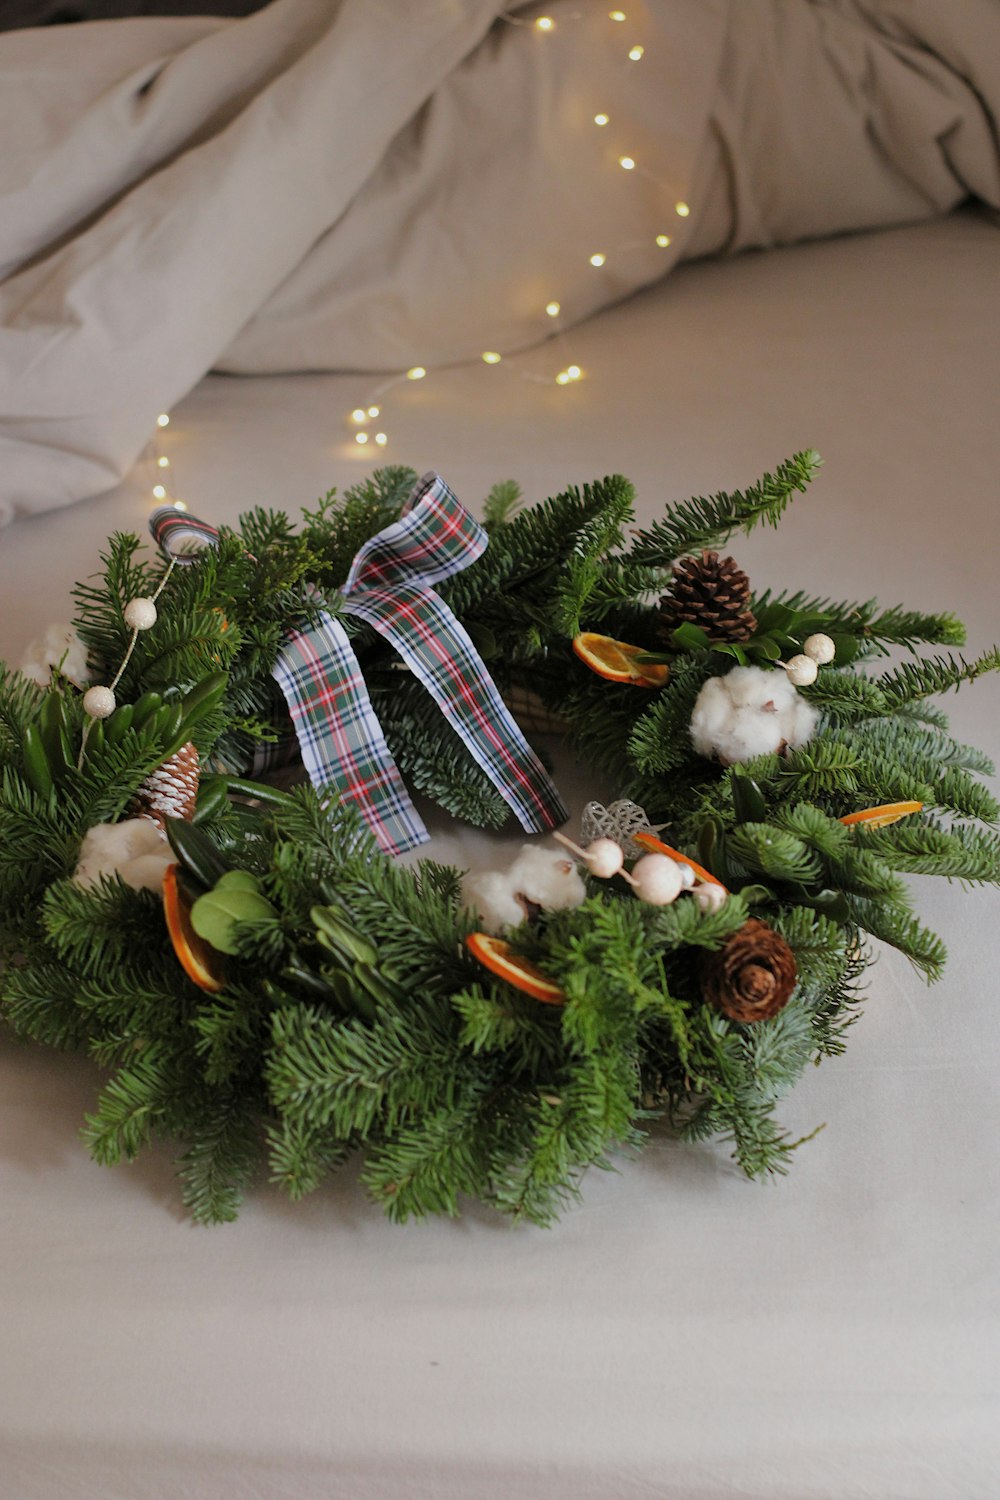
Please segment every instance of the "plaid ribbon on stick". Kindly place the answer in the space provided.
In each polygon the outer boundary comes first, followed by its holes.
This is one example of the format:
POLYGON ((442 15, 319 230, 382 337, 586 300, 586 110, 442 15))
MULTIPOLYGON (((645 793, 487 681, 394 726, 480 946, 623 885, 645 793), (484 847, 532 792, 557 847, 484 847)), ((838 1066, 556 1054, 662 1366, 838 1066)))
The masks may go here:
MULTIPOLYGON (((415 486, 400 520, 368 540, 356 555, 343 588, 343 612, 365 620, 397 650, 527 831, 539 831, 564 821, 567 813, 551 781, 502 700, 467 632, 431 586, 468 567, 486 548, 489 538, 439 475, 428 474, 415 486)), ((314 624, 289 634, 273 673, 287 701, 304 763, 313 785, 334 787, 341 797, 356 804, 383 850, 397 854, 426 841, 429 835, 411 801, 387 745, 347 634, 339 622, 323 611, 314 624)), ((212 529, 185 516, 188 540, 193 529, 208 541, 212 529)))

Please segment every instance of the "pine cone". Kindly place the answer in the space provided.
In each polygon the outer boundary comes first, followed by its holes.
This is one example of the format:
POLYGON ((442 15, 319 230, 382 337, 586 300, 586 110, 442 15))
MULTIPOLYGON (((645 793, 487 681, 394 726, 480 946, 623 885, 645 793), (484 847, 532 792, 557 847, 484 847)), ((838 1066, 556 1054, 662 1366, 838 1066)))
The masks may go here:
POLYGON ((783 937, 761 921, 751 918, 729 939, 723 948, 707 956, 702 969, 702 986, 705 999, 720 1009, 732 1020, 746 1024, 768 1019, 778 1013, 788 1001, 796 984, 797 968, 793 951, 783 937))
POLYGON ((147 777, 137 793, 131 809, 132 816, 145 818, 155 823, 162 829, 166 817, 180 818, 190 822, 194 814, 199 784, 199 757, 195 745, 189 741, 147 777))
POLYGON ((667 638, 681 623, 691 623, 703 629, 713 641, 737 643, 749 640, 756 627, 756 620, 749 607, 751 592, 748 578, 731 556, 720 559, 716 551, 703 551, 700 558, 692 556, 685 558, 675 566, 671 590, 659 601, 659 627, 661 635, 667 638))

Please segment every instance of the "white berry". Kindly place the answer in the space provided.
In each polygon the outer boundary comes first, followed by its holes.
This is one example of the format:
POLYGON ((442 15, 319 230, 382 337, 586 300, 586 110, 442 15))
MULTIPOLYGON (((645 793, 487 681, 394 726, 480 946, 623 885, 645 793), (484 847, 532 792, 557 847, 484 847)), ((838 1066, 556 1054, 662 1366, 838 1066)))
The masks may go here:
POLYGON ((157 622, 157 610, 153 599, 145 597, 138 597, 129 601, 124 608, 124 619, 130 630, 143 631, 149 629, 157 622))
POLYGON ((722 885, 715 883, 698 883, 693 889, 691 893, 702 912, 709 913, 717 911, 725 904, 728 894, 722 885))
POLYGON ((585 861, 591 873, 598 878, 606 879, 616 875, 622 868, 624 857, 621 847, 610 838, 599 838, 590 844, 584 851, 585 861))
POLYGON ((804 642, 803 649, 805 655, 820 665, 830 664, 834 659, 836 654, 836 647, 834 641, 826 634, 818 633, 809 636, 804 642))
POLYGON ((116 707, 116 700, 114 692, 108 687, 98 685, 88 689, 83 698, 83 704, 84 712, 92 719, 105 719, 113 713, 116 707))
POLYGON ((632 870, 632 879, 637 895, 648 904, 662 906, 672 903, 682 891, 682 877, 677 862, 663 854, 651 853, 640 858, 632 870))
POLYGON ((785 665, 789 681, 796 687, 808 686, 816 681, 818 674, 818 667, 816 661, 809 656, 800 654, 792 657, 785 665))

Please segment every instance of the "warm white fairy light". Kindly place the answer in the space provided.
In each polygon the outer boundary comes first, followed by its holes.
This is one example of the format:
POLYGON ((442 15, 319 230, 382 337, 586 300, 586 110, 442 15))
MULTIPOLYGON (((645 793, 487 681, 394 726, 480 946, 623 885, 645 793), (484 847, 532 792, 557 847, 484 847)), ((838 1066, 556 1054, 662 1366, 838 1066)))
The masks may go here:
POLYGON ((160 455, 157 460, 157 466, 161 468, 167 468, 170 464, 169 458, 164 455, 160 455))
POLYGON ((158 484, 153 487, 152 492, 155 498, 163 500, 162 499, 166 498, 166 489, 162 484, 158 484))
MULTIPOLYGON (((557 27, 553 16, 545 14, 529 20, 503 12, 502 19, 512 25, 527 27, 542 33, 553 32, 557 27)), ((372 393, 377 396, 403 379, 417 381, 425 378, 429 371, 421 364, 392 375, 372 393)), ((647 178, 661 188, 665 187, 647 167, 640 166, 631 154, 621 154, 614 159, 622 170, 647 178)), ((358 407, 351 414, 351 421, 362 427, 380 415, 380 407, 374 404, 366 408, 358 407)), ((583 379, 583 372, 579 366, 571 365, 558 372, 554 379, 561 387, 583 379)), ((388 442, 387 433, 355 432, 355 442, 366 445, 372 435, 377 446, 385 446, 388 442)), ((547 318, 559 319, 562 309, 560 300, 553 298, 543 305, 547 318)), ((629 61, 636 62, 644 58, 645 48, 641 43, 634 43, 625 54, 629 61)), ((499 351, 487 350, 479 355, 483 363, 496 366, 503 361, 499 351)), ((591 116, 594 126, 605 128, 612 122, 608 111, 600 110, 591 116)), ((598 269, 607 264, 608 254, 602 250, 589 255, 589 265, 598 269)), ((527 371, 516 370, 520 378, 544 384, 553 377, 527 371)), ((668 249, 672 244, 671 235, 661 232, 651 238, 659 249, 668 249)), ((677 200, 673 206, 678 217, 687 218, 692 211, 685 200, 677 200)), ((619 24, 627 20, 626 12, 616 8, 605 13, 611 22, 619 24)), ((611 246, 612 252, 637 250, 646 240, 611 246)), ((580 21, 582 12, 572 12, 569 19, 580 21)))
POLYGON ((164 428, 170 424, 170 416, 166 413, 161 413, 157 418, 157 427, 164 428))
POLYGON ((173 503, 175 509, 181 512, 187 512, 188 508, 187 504, 182 500, 175 500, 173 503))

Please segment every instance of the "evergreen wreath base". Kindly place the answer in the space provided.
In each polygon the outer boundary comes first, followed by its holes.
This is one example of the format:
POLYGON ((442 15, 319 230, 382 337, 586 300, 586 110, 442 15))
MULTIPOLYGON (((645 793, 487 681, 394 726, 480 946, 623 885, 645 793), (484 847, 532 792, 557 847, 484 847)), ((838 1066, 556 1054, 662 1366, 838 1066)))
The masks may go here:
MULTIPOLYGON (((567 726, 571 745, 733 893, 716 912, 684 899, 659 909, 640 901, 622 881, 588 879, 587 901, 506 934, 512 945, 561 989, 566 1003, 548 1006, 489 974, 465 946, 479 919, 463 906, 460 872, 429 860, 409 869, 379 854, 357 817, 305 786, 286 793, 246 781, 257 748, 285 732, 271 669, 286 629, 323 607, 337 614, 338 589, 361 542, 397 517, 414 476, 393 468, 306 513, 297 529, 281 511, 253 510, 210 551, 169 578, 157 624, 139 636, 117 691, 120 706, 98 732, 84 715, 81 690, 56 670, 47 689, 6 668, 0 672, 0 1007, 19 1037, 89 1053, 110 1075, 83 1132, 91 1153, 104 1164, 134 1157, 153 1136, 177 1139, 184 1200, 199 1222, 232 1219, 249 1184, 265 1175, 296 1199, 359 1151, 367 1190, 392 1218, 457 1211, 466 1194, 541 1224, 553 1219, 587 1169, 641 1144, 652 1120, 666 1119, 688 1140, 723 1137, 749 1176, 784 1171, 795 1147, 776 1119, 776 1105, 808 1064, 839 1054, 859 1009, 870 936, 899 947, 929 979, 942 970, 944 945, 913 916, 903 875, 916 872, 973 882, 1000 880, 997 804, 978 778, 993 771, 985 756, 952 740, 932 696, 1000 666, 996 649, 976 660, 915 654, 921 643, 963 644, 955 617, 784 593, 754 595, 750 639, 717 643, 690 621, 663 638, 655 598, 670 586, 674 564, 759 523, 773 524, 817 470, 817 455, 803 452, 745 491, 681 503, 634 536, 632 487, 617 476, 521 510, 515 486, 497 486, 484 506, 491 546, 475 565, 440 588, 507 695, 529 690, 567 726), (221 870, 243 870, 262 900, 255 916, 236 922, 220 988, 212 994, 184 977, 158 895, 112 876, 85 887, 72 878, 87 830, 126 818, 143 784, 184 734, 197 745, 202 768, 194 835, 173 830, 183 877, 195 891, 211 889, 221 870), (727 767, 693 751, 691 713, 704 683, 739 663, 767 663, 798 650, 810 630, 829 634, 838 654, 801 693, 820 711, 819 730, 806 746, 727 767), (790 945, 799 975, 790 1001, 773 1018, 747 1025, 729 1018, 705 989, 705 963, 756 918, 790 945), (604 679, 573 655, 570 642, 583 630, 631 643, 670 674, 657 690, 604 679), (879 803, 920 802, 916 815, 882 828, 841 820, 879 803), (897 646, 914 654, 899 667, 862 669, 897 646)), ((344 618, 392 752, 409 785, 461 820, 496 828, 508 810, 424 694, 370 628, 344 618)), ((107 681, 130 645, 125 602, 154 594, 166 571, 131 535, 112 537, 101 578, 76 589, 77 625, 97 681, 107 681)))

